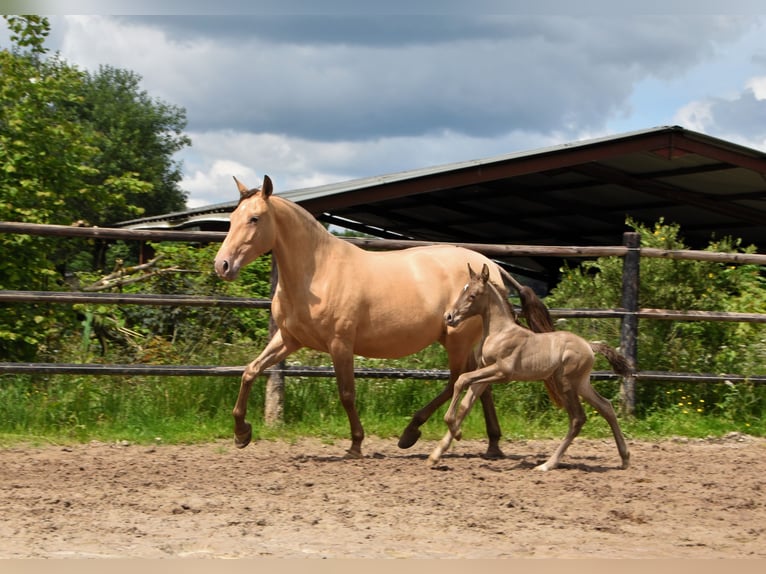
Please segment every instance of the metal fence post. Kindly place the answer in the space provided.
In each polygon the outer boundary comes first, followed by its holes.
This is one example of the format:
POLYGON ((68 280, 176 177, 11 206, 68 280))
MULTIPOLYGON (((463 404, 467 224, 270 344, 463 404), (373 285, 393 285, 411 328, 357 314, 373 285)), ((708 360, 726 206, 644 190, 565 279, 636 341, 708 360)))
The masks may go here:
MULTIPOLYGON (((624 355, 637 366, 638 312, 639 279, 640 271, 640 234, 635 232, 626 232, 623 236, 623 245, 628 248, 623 264, 622 298, 621 305, 627 313, 623 316, 621 324, 621 349, 624 355)), ((623 414, 632 416, 635 412, 635 376, 631 375, 623 378, 621 390, 621 406, 623 414)))
MULTIPOLYGON (((277 364, 278 371, 270 374, 267 379, 265 393, 264 416, 264 421, 267 426, 275 426, 284 423, 284 411, 285 381, 283 373, 281 371, 284 367, 285 363, 282 361, 277 364)), ((278 271, 276 260, 272 257, 271 284, 271 297, 273 298, 278 279, 278 271)), ((272 316, 270 314, 269 327, 269 334, 271 338, 276 333, 277 328, 272 316)))

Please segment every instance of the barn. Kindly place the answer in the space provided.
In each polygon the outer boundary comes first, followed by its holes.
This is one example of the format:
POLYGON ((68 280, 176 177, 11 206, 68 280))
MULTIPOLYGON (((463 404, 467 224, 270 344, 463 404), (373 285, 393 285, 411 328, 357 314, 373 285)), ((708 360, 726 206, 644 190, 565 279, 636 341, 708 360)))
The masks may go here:
MULTIPOLYGON (((443 165, 301 189, 278 191, 281 195, 303 206, 325 223, 382 238, 464 243, 581 246, 621 245, 627 217, 650 225, 661 218, 680 225, 686 243, 692 248, 704 248, 713 237, 733 236, 757 247, 759 254, 766 251, 766 153, 677 126, 665 126, 607 137, 575 142, 553 147, 443 165)), ((236 201, 175 213, 124 222, 119 227, 138 229, 192 229, 225 231, 236 201)), ((514 272, 544 284, 556 283, 561 258, 518 256, 502 260, 514 272)), ((257 166, 267 173, 269 166, 257 166)))

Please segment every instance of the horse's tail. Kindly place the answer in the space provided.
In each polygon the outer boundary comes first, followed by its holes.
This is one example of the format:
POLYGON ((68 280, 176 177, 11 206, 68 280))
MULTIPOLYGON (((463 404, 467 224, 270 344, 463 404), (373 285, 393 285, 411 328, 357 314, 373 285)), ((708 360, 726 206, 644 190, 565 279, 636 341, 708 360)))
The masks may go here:
POLYGON ((530 329, 535 332, 551 332, 555 331, 553 321, 547 308, 530 287, 522 285, 508 272, 498 265, 498 268, 504 278, 519 294, 521 300, 522 310, 522 316, 524 316, 530 329))
POLYGON ((607 359, 615 373, 623 377, 631 375, 634 373, 634 367, 632 361, 613 348, 603 343, 599 343, 591 342, 590 345, 594 352, 601 354, 607 359))

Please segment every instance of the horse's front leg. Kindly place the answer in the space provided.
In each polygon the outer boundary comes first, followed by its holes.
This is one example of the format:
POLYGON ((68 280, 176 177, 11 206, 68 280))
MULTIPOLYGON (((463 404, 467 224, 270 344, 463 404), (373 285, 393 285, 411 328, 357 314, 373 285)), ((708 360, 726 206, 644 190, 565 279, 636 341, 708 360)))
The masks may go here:
POLYGON ((364 438, 364 430, 356 408, 355 401, 356 395, 355 391, 354 356, 350 346, 337 341, 331 346, 330 351, 336 376, 337 383, 340 400, 347 414, 350 426, 352 443, 346 454, 347 458, 362 458, 361 444, 364 438))
POLYGON ((249 394, 255 379, 266 369, 282 360, 297 349, 299 345, 288 338, 286 343, 280 331, 276 331, 260 355, 246 367, 242 376, 238 397, 232 414, 235 422, 235 445, 239 448, 245 448, 252 439, 252 427, 245 419, 249 394))

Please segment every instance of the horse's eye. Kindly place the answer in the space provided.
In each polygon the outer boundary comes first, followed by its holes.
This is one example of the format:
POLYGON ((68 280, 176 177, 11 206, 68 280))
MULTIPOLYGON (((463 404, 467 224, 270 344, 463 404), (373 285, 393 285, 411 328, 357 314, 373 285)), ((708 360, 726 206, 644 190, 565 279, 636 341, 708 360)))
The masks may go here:
POLYGON ((259 219, 258 216, 255 215, 250 217, 249 222, 251 224, 255 224, 257 223, 259 219))

